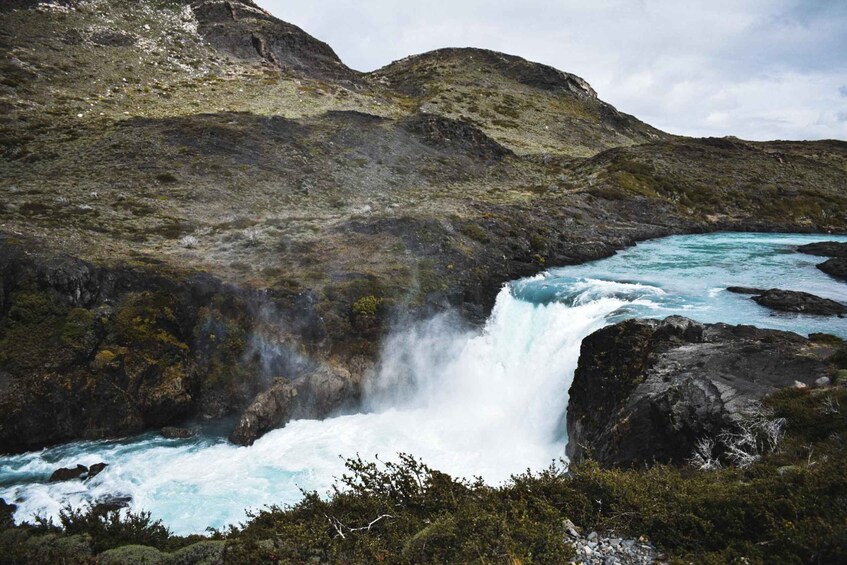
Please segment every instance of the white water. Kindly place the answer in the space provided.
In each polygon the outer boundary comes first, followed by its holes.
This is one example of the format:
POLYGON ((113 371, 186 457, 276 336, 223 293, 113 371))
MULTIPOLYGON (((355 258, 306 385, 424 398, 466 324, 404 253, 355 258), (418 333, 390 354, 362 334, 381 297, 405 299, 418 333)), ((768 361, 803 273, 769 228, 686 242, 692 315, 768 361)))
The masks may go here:
MULTIPOLYGON (((697 318, 747 321, 762 326, 791 327, 801 331, 816 331, 828 321, 775 317, 742 296, 726 294, 719 285, 749 283, 746 277, 765 276, 779 266, 782 287, 815 285, 815 290, 841 300, 845 292, 813 266, 816 258, 785 252, 788 246, 813 240, 803 236, 740 236, 719 235, 676 238, 641 245, 614 258, 518 281, 501 292, 483 332, 469 331, 446 315, 393 334, 385 344, 378 375, 367 386, 366 413, 317 421, 295 421, 262 437, 252 447, 235 447, 213 435, 187 440, 173 440, 147 435, 120 442, 80 442, 33 453, 0 457, 0 497, 20 505, 16 517, 26 521, 35 515, 55 516, 61 507, 116 496, 130 496, 132 510, 148 510, 177 533, 187 534, 242 521, 247 508, 299 501, 302 489, 325 492, 344 469, 342 457, 393 459, 399 451, 413 454, 434 468, 463 477, 479 476, 495 484, 529 468, 537 470, 564 456, 565 439, 563 423, 568 391, 582 339, 594 330, 624 317, 681 313, 697 318), (75 481, 50 484, 45 480, 55 468, 109 462, 105 471, 87 483, 75 481), (713 266, 702 249, 738 256, 731 264, 713 266), (761 259, 755 266, 744 253, 754 253, 761 259), (645 272, 643 264, 662 258, 645 272)), ((842 320, 828 329, 847 335, 842 320)))
POLYGON ((386 344, 379 379, 372 384, 369 400, 370 413, 343 416, 322 421, 295 421, 264 436, 251 447, 238 447, 210 439, 177 442, 149 436, 139 442, 81 442, 40 454, 3 457, 0 475, 6 484, 49 475, 56 467, 108 462, 107 470, 87 483, 75 481, 54 484, 28 482, 0 488, 0 497, 19 503, 18 519, 29 519, 35 515, 56 515, 63 504, 76 504, 116 495, 132 496, 131 508, 149 510, 178 533, 202 532, 206 527, 220 527, 243 520, 245 508, 299 500, 300 488, 325 492, 344 469, 342 457, 393 458, 399 451, 413 454, 435 468, 459 476, 480 476, 494 484, 528 468, 539 469, 564 456, 565 438, 559 424, 567 403, 567 393, 582 338, 604 324, 605 316, 624 304, 621 299, 605 298, 574 307, 556 303, 538 306, 515 299, 507 288, 500 293, 492 315, 482 333, 460 330, 449 316, 439 317, 395 335, 386 344))

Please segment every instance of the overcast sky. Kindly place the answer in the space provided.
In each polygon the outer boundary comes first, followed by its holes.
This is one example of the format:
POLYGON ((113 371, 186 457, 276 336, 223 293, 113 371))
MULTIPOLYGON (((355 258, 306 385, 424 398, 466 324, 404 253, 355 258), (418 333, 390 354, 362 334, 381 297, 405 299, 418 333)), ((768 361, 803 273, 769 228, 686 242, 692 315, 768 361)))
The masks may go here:
POLYGON ((735 135, 749 139, 811 139, 832 138, 847 140, 847 0, 429 0, 422 2, 387 0, 257 0, 259 4, 279 18, 295 24, 332 46, 346 65, 364 71, 374 70, 396 59, 442 47, 483 47, 521 56, 582 76, 597 90, 601 98, 628 113, 669 132, 699 136, 735 135))

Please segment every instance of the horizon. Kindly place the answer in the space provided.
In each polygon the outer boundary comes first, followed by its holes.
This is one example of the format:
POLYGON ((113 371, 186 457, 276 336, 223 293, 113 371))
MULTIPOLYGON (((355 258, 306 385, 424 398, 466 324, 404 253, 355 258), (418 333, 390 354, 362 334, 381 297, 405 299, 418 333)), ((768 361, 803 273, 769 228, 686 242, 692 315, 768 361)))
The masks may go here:
POLYGON ((473 47, 513 54, 582 77, 597 91, 600 98, 620 110, 669 133, 696 137, 731 136, 752 140, 847 140, 847 33, 847 4, 829 0, 723 1, 704 7, 695 2, 645 1, 630 3, 606 0, 587 6, 568 0, 549 6, 536 0, 515 7, 505 0, 450 2, 435 0, 424 7, 411 4, 394 5, 379 0, 355 4, 333 0, 316 5, 302 0, 256 0, 262 8, 329 44, 347 66, 368 73, 400 59, 446 47, 473 47))

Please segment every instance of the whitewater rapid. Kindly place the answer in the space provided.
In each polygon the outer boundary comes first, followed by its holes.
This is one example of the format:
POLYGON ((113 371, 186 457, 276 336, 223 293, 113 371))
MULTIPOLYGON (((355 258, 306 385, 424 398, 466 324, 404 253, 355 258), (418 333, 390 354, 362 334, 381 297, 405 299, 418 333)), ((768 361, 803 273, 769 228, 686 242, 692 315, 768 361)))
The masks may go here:
POLYGON ((793 246, 824 237, 720 234, 672 238, 643 244, 607 260, 553 271, 506 285, 500 293, 484 329, 470 329, 449 313, 395 331, 386 339, 376 373, 367 381, 363 413, 316 421, 300 420, 267 434, 250 447, 235 447, 213 432, 185 440, 171 440, 150 434, 122 441, 79 442, 31 453, 0 457, 0 497, 18 505, 17 520, 31 520, 35 515, 56 516, 61 507, 117 497, 129 499, 133 511, 147 510, 178 534, 196 533, 244 521, 246 509, 299 501, 304 489, 327 493, 335 478, 344 472, 344 457, 395 459, 398 452, 411 453, 432 467, 460 477, 480 477, 494 485, 528 469, 539 470, 564 457, 566 438, 564 423, 569 388, 583 338, 600 327, 628 317, 682 314, 704 321, 742 322, 803 332, 830 331, 847 337, 847 323, 774 315, 744 297, 725 292, 726 284, 764 286, 777 275, 783 288, 807 289, 847 302, 847 293, 813 267, 817 259, 792 252, 793 246), (100 475, 88 481, 46 482, 54 469, 102 462, 110 464, 100 475))
POLYGON ((251 447, 239 447, 211 438, 175 441, 149 435, 133 442, 81 442, 35 454, 6 457, 0 467, 0 497, 19 503, 17 519, 31 519, 33 515, 55 516, 64 504, 76 505, 117 496, 130 498, 132 510, 148 510, 179 534, 202 532, 207 527, 219 528, 244 520, 246 508, 259 508, 268 503, 293 503, 302 496, 301 489, 325 492, 344 471, 343 458, 354 457, 393 459, 397 453, 411 453, 433 467, 458 476, 479 476, 492 483, 502 482, 514 473, 543 468, 564 456, 565 437, 562 421, 567 403, 567 393, 582 338, 603 325, 605 317, 625 304, 621 298, 592 299, 577 305, 554 303, 539 306, 515 298, 508 286, 499 295, 490 319, 481 332, 466 329, 451 315, 440 316, 393 334, 385 344, 378 373, 368 387, 365 413, 320 420, 300 420, 265 435, 251 447), (88 482, 13 484, 36 476, 47 477, 56 467, 94 464, 101 461, 110 464, 105 471, 88 482))

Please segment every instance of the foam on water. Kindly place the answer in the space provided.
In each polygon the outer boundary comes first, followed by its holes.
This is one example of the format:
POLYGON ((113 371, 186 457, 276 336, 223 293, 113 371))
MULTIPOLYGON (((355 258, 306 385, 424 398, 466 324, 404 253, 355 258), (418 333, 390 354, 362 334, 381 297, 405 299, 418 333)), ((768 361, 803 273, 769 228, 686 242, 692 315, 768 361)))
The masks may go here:
POLYGON ((745 297, 725 292, 727 285, 793 288, 847 301, 847 291, 813 267, 820 259, 790 252, 791 245, 836 237, 719 234, 671 238, 645 243, 606 260, 550 272, 512 283, 501 291, 489 321, 481 331, 468 329, 448 314, 395 332, 386 340, 377 374, 366 385, 365 413, 337 417, 321 421, 295 421, 268 434, 249 447, 234 447, 213 434, 187 440, 169 440, 149 434, 124 441, 74 443, 33 453, 0 457, 0 496, 19 505, 17 519, 56 514, 62 506, 118 496, 131 497, 133 510, 149 510, 179 534, 191 533, 242 521, 245 508, 298 501, 303 489, 325 492, 344 469, 342 457, 391 458, 398 452, 411 453, 433 467, 458 476, 480 476, 494 484, 528 468, 539 469, 563 456, 566 440, 563 425, 568 390, 583 337, 602 326, 628 317, 682 314, 705 321, 743 322, 798 331, 827 331, 847 337, 847 324, 842 320, 773 315, 745 297), (110 463, 104 472, 88 482, 46 483, 55 468, 102 462, 110 463))

